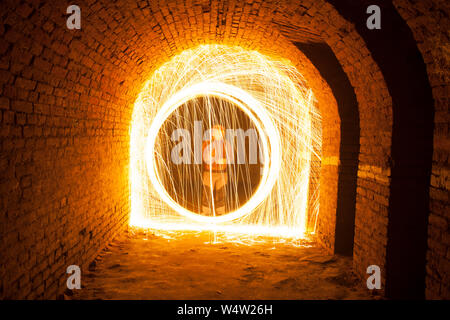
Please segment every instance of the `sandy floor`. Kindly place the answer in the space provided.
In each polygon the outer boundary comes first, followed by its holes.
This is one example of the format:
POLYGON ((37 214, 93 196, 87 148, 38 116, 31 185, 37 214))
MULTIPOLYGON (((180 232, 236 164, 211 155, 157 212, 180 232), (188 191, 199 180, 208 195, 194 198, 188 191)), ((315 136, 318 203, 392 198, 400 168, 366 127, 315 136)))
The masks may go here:
POLYGON ((223 239, 210 233, 202 232, 168 233, 155 233, 150 231, 132 230, 109 246, 91 266, 92 271, 82 275, 82 289, 68 294, 65 298, 72 299, 369 299, 374 298, 351 273, 351 259, 344 257, 327 255, 319 248, 313 246, 307 241, 293 243, 283 243, 278 240, 266 238, 249 240, 241 239, 223 239))

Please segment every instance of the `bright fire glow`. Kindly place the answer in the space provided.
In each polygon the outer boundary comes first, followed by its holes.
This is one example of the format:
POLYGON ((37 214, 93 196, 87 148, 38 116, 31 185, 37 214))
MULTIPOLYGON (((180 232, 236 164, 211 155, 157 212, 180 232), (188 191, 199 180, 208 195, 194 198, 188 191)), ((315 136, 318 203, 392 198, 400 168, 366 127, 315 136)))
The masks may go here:
POLYGON ((321 134, 320 117, 316 109, 314 97, 302 76, 290 62, 272 59, 255 51, 248 51, 241 48, 218 45, 204 45, 191 50, 186 50, 159 68, 144 86, 135 104, 131 127, 130 156, 131 200, 131 225, 157 229, 178 230, 203 230, 260 235, 265 234, 286 237, 302 237, 306 231, 314 231, 318 212, 318 181, 320 166, 321 134), (192 98, 214 96, 231 102, 245 112, 257 129, 262 144, 261 148, 264 160, 260 182, 254 193, 242 206, 224 215, 213 217, 204 216, 188 210, 172 199, 163 186, 155 161, 158 148, 158 134, 166 119, 180 106, 192 98))

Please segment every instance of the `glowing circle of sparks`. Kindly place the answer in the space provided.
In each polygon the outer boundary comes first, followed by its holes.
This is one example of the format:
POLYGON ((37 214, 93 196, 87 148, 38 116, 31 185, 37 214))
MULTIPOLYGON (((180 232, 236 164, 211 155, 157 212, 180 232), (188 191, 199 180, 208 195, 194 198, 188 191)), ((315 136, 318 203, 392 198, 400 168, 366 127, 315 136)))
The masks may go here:
MULTIPOLYGON (((217 44, 204 44, 182 51, 157 68, 143 85, 135 101, 130 129, 130 225, 155 229, 174 230, 196 230, 223 231, 230 234, 272 235, 284 237, 300 237, 315 230, 318 222, 320 193, 320 174, 322 166, 322 122, 317 101, 307 82, 292 62, 277 55, 266 54, 236 46, 217 44), (190 181, 192 172, 201 173, 201 167, 174 167, 175 172, 169 171, 165 156, 171 158, 170 147, 163 138, 171 136, 166 127, 168 121, 177 128, 191 127, 188 122, 193 115, 203 121, 207 120, 207 115, 188 109, 192 105, 196 107, 201 100, 210 106, 216 100, 218 109, 231 104, 248 116, 259 137, 259 153, 262 175, 257 186, 252 185, 251 178, 241 182, 230 179, 228 187, 246 198, 248 202, 242 203, 239 197, 227 199, 230 206, 236 210, 217 217, 209 217, 189 210, 196 211, 178 200, 179 193, 167 185, 177 179, 183 184, 180 196, 197 192, 201 181, 190 181), (181 108, 187 113, 179 117, 172 123, 172 118, 181 108)), ((229 112, 220 119, 226 123, 240 122, 237 113, 229 112)), ((250 174, 250 165, 231 167, 245 174, 250 174)), ((185 141, 192 142, 188 136, 185 141)), ((188 147, 186 152, 193 152, 188 147)), ((250 152, 258 152, 250 148, 250 152)))
POLYGON ((217 223, 235 220, 245 216, 250 213, 259 206, 270 193, 278 177, 281 164, 281 145, 279 133, 270 116, 266 110, 262 107, 258 101, 245 91, 235 86, 215 81, 206 81, 181 90, 172 96, 161 108, 155 116, 149 129, 146 144, 146 150, 145 154, 149 178, 158 194, 170 207, 183 216, 199 222, 217 223), (160 129, 166 120, 175 110, 186 102, 199 96, 215 96, 229 101, 236 105, 245 112, 255 125, 261 138, 264 161, 262 176, 259 184, 256 190, 250 199, 244 204, 236 210, 220 216, 204 216, 188 210, 176 202, 168 193, 161 181, 155 160, 155 144, 160 129))

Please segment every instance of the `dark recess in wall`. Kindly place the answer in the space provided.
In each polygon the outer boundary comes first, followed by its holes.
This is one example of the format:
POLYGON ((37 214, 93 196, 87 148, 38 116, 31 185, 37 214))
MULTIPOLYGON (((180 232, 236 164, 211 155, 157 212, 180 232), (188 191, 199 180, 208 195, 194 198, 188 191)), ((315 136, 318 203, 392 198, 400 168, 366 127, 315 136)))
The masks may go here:
POLYGON ((341 135, 339 160, 340 160, 339 170, 335 236, 335 253, 352 256, 353 252, 355 220, 356 194, 356 187, 358 163, 360 131, 359 114, 356 96, 348 78, 330 47, 324 43, 294 43, 317 68, 323 78, 327 81, 337 101, 339 114, 341 122, 341 135))

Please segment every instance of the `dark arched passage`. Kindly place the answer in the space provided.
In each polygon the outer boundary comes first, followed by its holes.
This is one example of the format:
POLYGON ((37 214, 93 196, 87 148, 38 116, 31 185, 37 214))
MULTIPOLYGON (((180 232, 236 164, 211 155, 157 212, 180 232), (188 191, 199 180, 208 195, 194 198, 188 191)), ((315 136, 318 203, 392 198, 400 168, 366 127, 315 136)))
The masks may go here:
POLYGON ((294 43, 311 61, 316 67, 329 85, 337 101, 338 108, 340 119, 340 132, 341 136, 339 154, 338 186, 336 216, 335 241, 334 251, 340 254, 349 255, 353 254, 355 220, 356 192, 356 187, 358 164, 360 130, 358 106, 356 96, 348 78, 330 47, 324 43, 294 43))

